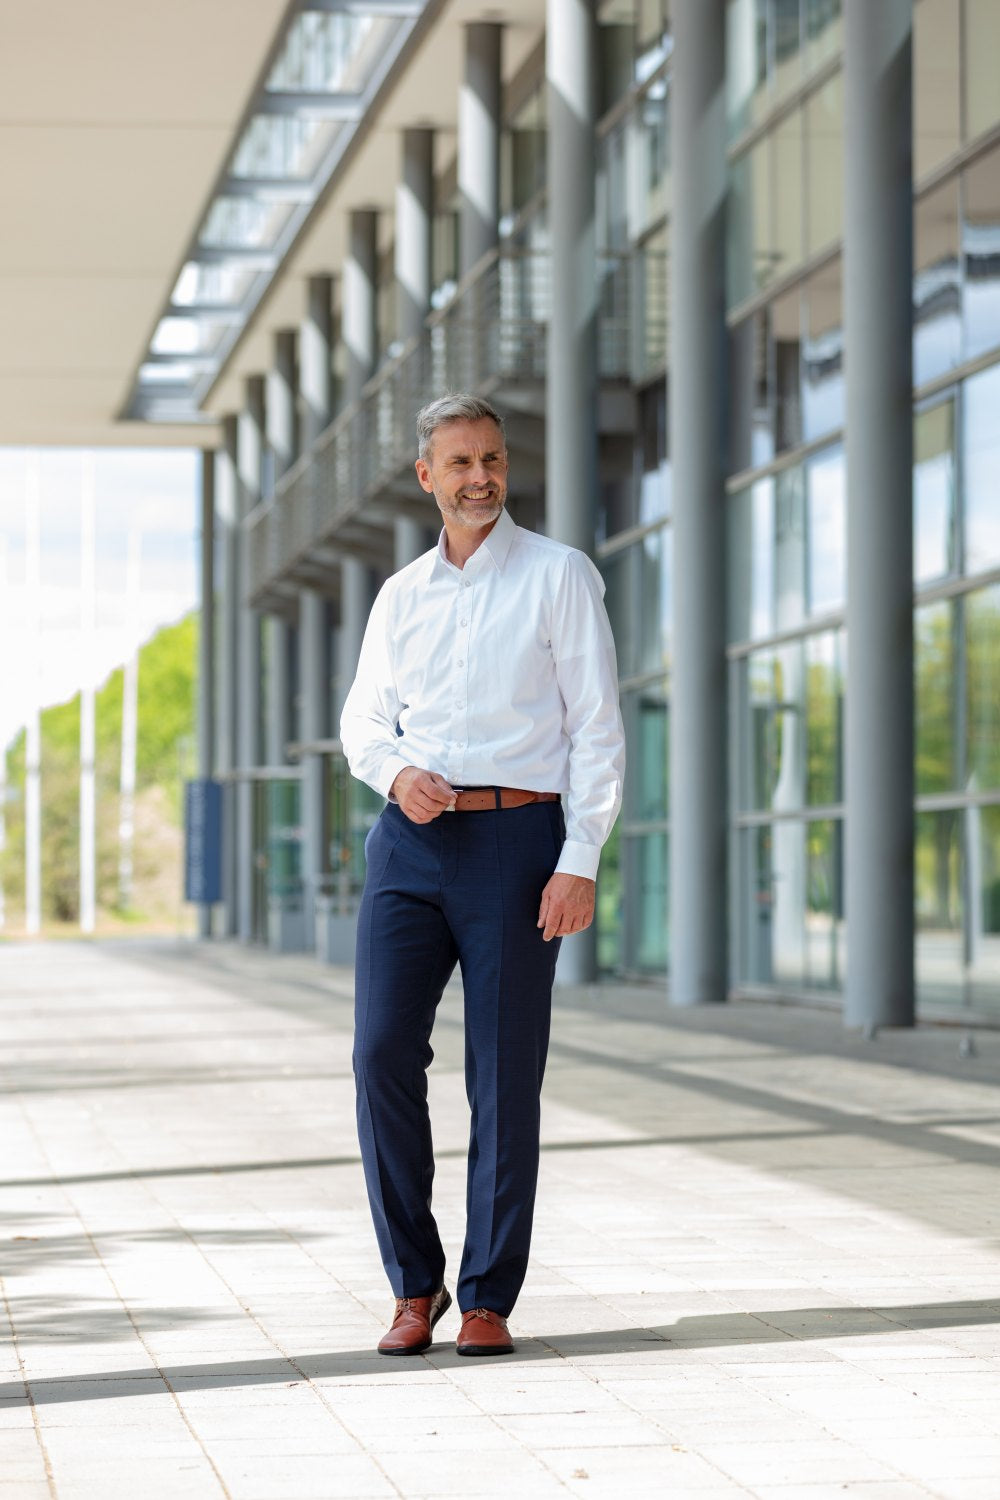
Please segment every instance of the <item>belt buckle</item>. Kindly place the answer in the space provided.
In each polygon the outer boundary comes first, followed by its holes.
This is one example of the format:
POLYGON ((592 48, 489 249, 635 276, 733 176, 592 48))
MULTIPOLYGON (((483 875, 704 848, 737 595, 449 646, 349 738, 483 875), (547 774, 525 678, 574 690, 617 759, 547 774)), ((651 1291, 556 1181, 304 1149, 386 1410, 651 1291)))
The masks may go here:
MULTIPOLYGON (((445 810, 445 812, 450 813, 456 812, 456 803, 451 803, 445 810)), ((452 790, 456 793, 456 797, 467 789, 463 787, 453 787, 452 790)))

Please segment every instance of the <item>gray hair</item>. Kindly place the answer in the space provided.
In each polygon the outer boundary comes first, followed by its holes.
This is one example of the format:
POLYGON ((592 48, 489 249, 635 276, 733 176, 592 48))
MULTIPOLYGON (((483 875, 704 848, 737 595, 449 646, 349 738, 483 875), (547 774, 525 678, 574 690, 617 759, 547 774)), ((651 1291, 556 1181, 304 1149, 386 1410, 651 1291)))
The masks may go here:
POLYGON ((506 435, 503 419, 494 406, 485 398, 466 393, 450 393, 426 405, 417 413, 416 424, 419 458, 426 459, 430 450, 433 434, 438 428, 455 421, 477 421, 489 418, 495 423, 506 447, 506 435))

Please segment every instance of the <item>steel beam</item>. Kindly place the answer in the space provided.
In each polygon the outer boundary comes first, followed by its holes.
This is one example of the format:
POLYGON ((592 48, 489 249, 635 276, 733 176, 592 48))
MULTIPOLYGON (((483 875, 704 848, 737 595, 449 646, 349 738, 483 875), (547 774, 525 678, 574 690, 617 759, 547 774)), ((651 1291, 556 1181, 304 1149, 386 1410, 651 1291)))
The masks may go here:
POLYGON ((364 112, 363 97, 354 93, 305 90, 267 90, 259 99, 255 107, 258 114, 355 123, 360 120, 364 112))

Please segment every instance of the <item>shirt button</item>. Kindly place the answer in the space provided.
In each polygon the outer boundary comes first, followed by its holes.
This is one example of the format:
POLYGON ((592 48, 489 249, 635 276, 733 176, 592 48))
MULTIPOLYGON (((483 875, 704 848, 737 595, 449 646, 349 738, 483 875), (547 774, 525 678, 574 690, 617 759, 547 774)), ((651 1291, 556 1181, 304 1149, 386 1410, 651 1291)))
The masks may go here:
POLYGON ((465 664, 464 659, 460 659, 457 661, 457 665, 459 668, 464 667, 465 664))
POLYGON ((467 588, 471 587, 471 582, 468 580, 463 580, 463 588, 467 588))
POLYGON ((457 709, 463 709, 465 705, 463 701, 458 701, 456 705, 457 709))
POLYGON ((460 620, 460 625, 464 627, 468 625, 468 621, 466 617, 460 620))

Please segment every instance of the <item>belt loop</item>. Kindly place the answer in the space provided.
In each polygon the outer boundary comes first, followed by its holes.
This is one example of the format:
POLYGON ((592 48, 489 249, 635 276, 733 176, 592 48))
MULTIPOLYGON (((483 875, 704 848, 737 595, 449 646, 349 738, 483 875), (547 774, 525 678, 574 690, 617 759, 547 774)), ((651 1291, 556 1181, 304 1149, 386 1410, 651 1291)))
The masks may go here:
POLYGON ((498 787, 493 787, 493 790, 495 798, 495 810, 502 810, 502 804, 501 789, 498 787))

